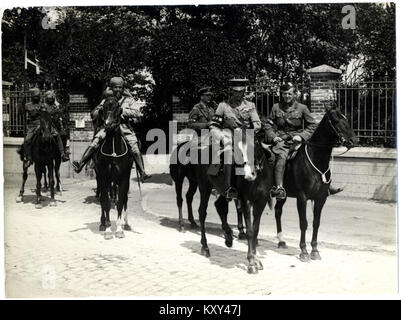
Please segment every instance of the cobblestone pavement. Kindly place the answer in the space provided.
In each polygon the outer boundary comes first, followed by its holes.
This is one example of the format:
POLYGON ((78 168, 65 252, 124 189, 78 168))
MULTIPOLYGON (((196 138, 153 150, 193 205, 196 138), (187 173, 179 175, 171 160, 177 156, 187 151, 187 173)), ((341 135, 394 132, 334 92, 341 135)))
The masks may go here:
MULTIPOLYGON (((320 234, 322 260, 303 263, 298 259, 298 219, 293 219, 293 226, 286 231, 288 250, 278 249, 273 230, 262 226, 258 250, 264 269, 254 276, 246 273, 246 242, 235 240, 232 248, 225 247, 218 221, 211 208, 207 234, 212 257, 206 258, 200 254, 200 235, 198 230, 188 230, 183 233, 177 231, 175 196, 173 186, 163 183, 164 176, 160 174, 161 180, 143 184, 143 202, 140 198, 136 182, 132 180, 128 206, 129 220, 133 230, 125 233, 125 239, 105 240, 99 230, 100 207, 94 196, 95 180, 64 180, 64 194, 57 196, 57 207, 49 207, 47 201, 42 209, 35 209, 32 188, 34 179, 30 175, 23 203, 16 203, 19 177, 6 177, 4 193, 5 206, 6 297, 159 296, 192 296, 196 295, 221 296, 243 295, 254 296, 301 294, 370 294, 395 293, 397 289, 397 266, 395 240, 395 204, 374 204, 376 210, 381 210, 382 218, 370 219, 372 231, 377 225, 379 232, 390 232, 383 240, 360 236, 358 241, 351 243, 348 238, 339 237, 339 242, 335 238, 325 237, 325 233, 320 234)), ((335 231, 339 224, 329 218, 323 229, 335 231)), ((271 225, 275 222, 271 214, 262 218, 271 225)), ((364 212, 356 212, 354 220, 362 219, 364 212)), ((112 208, 111 219, 115 221, 117 212, 112 208)), ((346 204, 351 204, 350 200, 343 200, 338 206, 346 204)), ((358 202, 352 202, 354 208, 358 207, 358 202)))

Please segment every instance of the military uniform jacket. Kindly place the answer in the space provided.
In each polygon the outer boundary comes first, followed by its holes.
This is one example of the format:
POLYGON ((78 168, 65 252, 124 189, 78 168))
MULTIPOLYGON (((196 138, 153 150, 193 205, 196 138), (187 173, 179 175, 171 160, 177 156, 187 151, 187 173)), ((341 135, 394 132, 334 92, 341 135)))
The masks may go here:
POLYGON ((208 129, 209 127, 209 122, 211 121, 214 114, 214 109, 211 107, 202 102, 199 102, 199 103, 195 105, 189 114, 188 127, 194 130, 199 134, 200 134, 201 129, 208 129))
MULTIPOLYGON (((257 130, 260 129, 261 122, 254 103, 243 99, 238 107, 233 107, 227 102, 221 102, 218 106, 215 115, 214 119, 221 118, 224 128, 232 128, 232 123, 234 123, 239 127, 248 126, 252 123, 254 128, 257 130)), ((212 125, 220 126, 217 122, 213 122, 212 125)))
POLYGON ((24 110, 26 112, 27 118, 27 129, 31 129, 35 128, 40 125, 40 113, 43 106, 41 103, 35 104, 34 105, 31 101, 25 105, 24 110))
POLYGON ((308 108, 304 105, 297 102, 294 102, 291 106, 287 107, 280 103, 274 104, 271 111, 270 120, 265 124, 264 129, 267 137, 267 141, 271 143, 275 137, 280 137, 285 140, 289 137, 293 137, 297 135, 301 137, 306 141, 311 137, 317 126, 315 121, 308 108))

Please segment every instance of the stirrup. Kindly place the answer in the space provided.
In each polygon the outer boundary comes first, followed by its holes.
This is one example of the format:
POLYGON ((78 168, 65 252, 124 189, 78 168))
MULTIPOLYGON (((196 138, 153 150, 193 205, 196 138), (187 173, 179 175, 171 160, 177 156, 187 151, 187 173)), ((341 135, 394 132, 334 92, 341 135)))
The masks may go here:
POLYGON ((84 166, 84 164, 83 166, 80 162, 76 161, 73 161, 72 164, 72 166, 74 170, 76 173, 80 173, 82 170, 84 166))
POLYGON ((236 189, 232 187, 229 187, 224 193, 224 195, 227 201, 231 201, 233 199, 237 199, 238 197, 238 193, 236 189))

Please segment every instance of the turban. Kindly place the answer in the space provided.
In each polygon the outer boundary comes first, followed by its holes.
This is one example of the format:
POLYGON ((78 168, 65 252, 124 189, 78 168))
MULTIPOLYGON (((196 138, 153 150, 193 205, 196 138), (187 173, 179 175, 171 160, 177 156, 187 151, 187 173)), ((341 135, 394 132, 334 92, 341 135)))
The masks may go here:
POLYGON ((50 90, 48 92, 47 90, 44 96, 45 96, 45 100, 46 99, 52 98, 55 99, 55 95, 54 91, 50 90))
POLYGON ((110 86, 112 87, 117 85, 122 86, 124 86, 124 81, 122 77, 114 77, 110 79, 110 86))
POLYGON ((33 97, 39 97, 41 93, 39 88, 35 87, 36 88, 33 88, 30 90, 32 98, 33 97))

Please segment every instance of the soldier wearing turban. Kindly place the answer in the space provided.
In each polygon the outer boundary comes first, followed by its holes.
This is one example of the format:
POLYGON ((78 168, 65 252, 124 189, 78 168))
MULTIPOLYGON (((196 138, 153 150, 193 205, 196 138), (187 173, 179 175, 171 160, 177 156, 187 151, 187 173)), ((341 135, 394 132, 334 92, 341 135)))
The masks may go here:
MULTIPOLYGON (((113 95, 119 102, 122 112, 121 116, 123 119, 120 126, 121 131, 125 139, 130 146, 136 164, 141 177, 142 182, 150 177, 145 171, 142 156, 140 152, 136 135, 129 123, 130 120, 138 122, 142 114, 135 100, 124 87, 124 80, 120 77, 112 77, 109 83, 109 87, 104 92, 105 97, 113 95)), ((73 164, 74 170, 78 173, 82 170, 84 166, 90 159, 99 146, 101 141, 105 138, 106 132, 104 128, 99 128, 99 129, 92 142, 85 151, 80 161, 74 161, 73 164)), ((97 107, 96 107, 92 113, 92 118, 97 119, 99 111, 103 108, 104 99, 97 107)))

